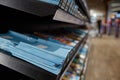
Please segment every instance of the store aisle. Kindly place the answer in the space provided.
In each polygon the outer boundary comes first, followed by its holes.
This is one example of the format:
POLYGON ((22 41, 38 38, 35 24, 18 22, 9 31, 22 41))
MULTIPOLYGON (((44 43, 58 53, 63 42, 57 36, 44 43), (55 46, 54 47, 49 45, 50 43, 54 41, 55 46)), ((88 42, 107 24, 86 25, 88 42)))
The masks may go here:
POLYGON ((116 39, 112 36, 104 36, 101 38, 96 38, 92 40, 92 46, 91 46, 92 48, 90 52, 88 65, 87 69, 86 80, 120 80, 120 39, 116 39))

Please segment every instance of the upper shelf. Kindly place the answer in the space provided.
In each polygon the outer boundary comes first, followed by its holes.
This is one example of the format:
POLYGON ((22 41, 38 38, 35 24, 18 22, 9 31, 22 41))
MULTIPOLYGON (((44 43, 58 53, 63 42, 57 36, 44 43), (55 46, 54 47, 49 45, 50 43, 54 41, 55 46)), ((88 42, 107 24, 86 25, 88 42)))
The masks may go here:
MULTIPOLYGON (((0 4, 4 6, 5 6, 16 9, 22 11, 32 14, 42 17, 53 15, 55 15, 57 10, 60 8, 63 9, 63 15, 65 12, 65 15, 67 11, 68 15, 72 15, 74 17, 79 19, 83 21, 86 21, 87 17, 84 15, 82 15, 87 13, 81 13, 85 11, 83 10, 86 9, 85 7, 84 9, 81 7, 82 9, 80 9, 79 5, 78 7, 75 1, 73 0, 0 0, 0 4)), ((83 5, 82 3, 81 5, 83 5)), ((71 23, 70 21, 69 23, 71 23)), ((74 23, 73 21, 72 23, 74 23)))
POLYGON ((36 0, 0 0, 0 4, 5 6, 13 8, 19 10, 30 13, 35 15, 42 16, 46 16, 54 14, 57 8, 55 5, 51 4, 36 0))

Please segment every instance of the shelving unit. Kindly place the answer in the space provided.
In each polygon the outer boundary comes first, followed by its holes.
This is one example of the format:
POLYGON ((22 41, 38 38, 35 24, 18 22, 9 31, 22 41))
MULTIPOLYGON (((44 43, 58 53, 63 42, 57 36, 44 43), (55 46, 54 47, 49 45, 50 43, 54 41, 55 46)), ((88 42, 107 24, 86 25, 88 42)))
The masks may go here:
MULTIPOLYGON (((34 34, 34 32, 43 32, 50 31, 54 32, 54 30, 60 30, 59 34, 64 28, 67 33, 60 35, 53 35, 57 33, 55 33, 51 35, 45 33, 45 35, 43 36, 49 35, 47 39, 46 38, 42 40, 41 44, 44 42, 51 44, 55 44, 54 45, 53 47, 57 46, 68 51, 68 53, 65 53, 62 63, 59 68, 58 72, 54 71, 53 72, 49 69, 43 68, 46 66, 42 66, 34 63, 38 61, 33 60, 34 62, 28 60, 22 57, 18 56, 19 52, 18 51, 18 55, 16 52, 12 51, 12 48, 7 47, 11 45, 7 44, 7 40, 9 44, 9 40, 13 45, 14 43, 15 42, 10 39, 5 38, 6 40, 1 39, 5 37, 1 37, 0 39, 1 44, 0 47, 0 67, 5 67, 8 69, 12 70, 17 73, 27 77, 30 79, 37 80, 61 80, 68 69, 72 62, 75 58, 79 51, 84 45, 87 39, 88 35, 89 34, 85 32, 85 34, 80 30, 75 29, 73 32, 70 28, 76 28, 84 25, 89 20, 85 2, 83 2, 80 0, 32 0, 0 0, 0 9, 4 9, 4 11, 0 13, 0 16, 2 20, 1 23, 0 37, 4 32, 4 34, 8 32, 10 30, 16 31, 15 35, 16 34, 25 35, 24 39, 28 40, 28 44, 27 42, 24 43, 35 48, 37 48, 30 44, 29 43, 28 38, 33 39, 37 41, 41 39, 42 38, 38 35, 34 34), (71 43, 71 44, 64 43, 64 41, 62 43, 60 39, 62 39, 71 43), (71 38, 69 34, 73 35, 78 37, 76 38, 71 38), (8 45, 6 48, 1 45, 8 45), (56 38, 60 38, 57 41, 56 38), (77 4, 81 4, 82 5, 77 6, 79 5, 77 4), (37 40, 36 38, 35 36, 37 36, 37 40), (77 44, 76 42, 72 41, 77 41, 77 44), (85 3, 83 4, 80 2, 85 3), (81 38, 78 40, 76 39, 81 38), (5 42, 6 43, 1 43, 3 42, 5 42)), ((61 56, 57 54, 62 54, 60 53, 56 54, 46 50, 47 49, 39 49, 45 52, 49 55, 53 54, 60 57, 61 56)), ((14 49, 19 51, 20 50, 16 48, 21 42, 23 43, 25 42, 20 40, 18 43, 11 47, 15 48, 14 49)), ((26 53, 25 49, 21 52, 25 52, 22 56, 26 53)), ((38 56, 33 56, 39 59, 38 56)), ((53 67, 56 66, 55 64, 53 67)), ((8 36, 10 35, 5 35, 8 36)))

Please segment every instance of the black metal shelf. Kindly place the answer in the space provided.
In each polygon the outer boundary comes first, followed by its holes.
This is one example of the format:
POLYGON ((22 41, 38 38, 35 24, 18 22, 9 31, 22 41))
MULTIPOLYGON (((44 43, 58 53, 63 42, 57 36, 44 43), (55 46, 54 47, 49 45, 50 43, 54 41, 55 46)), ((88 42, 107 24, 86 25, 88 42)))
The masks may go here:
POLYGON ((58 20, 53 20, 54 15, 53 15, 42 17, 35 15, 20 11, 15 9, 0 5, 0 10, 4 10, 0 13, 1 21, 0 19, 1 23, 1 26, 2 30, 7 29, 5 28, 10 29, 11 29, 16 31, 16 29, 20 31, 28 32, 33 31, 38 31, 50 29, 58 29, 64 27, 76 27, 80 26, 84 24, 85 23, 81 21, 83 20, 80 20, 71 15, 66 13, 62 10, 62 14, 60 14, 64 17, 59 17, 63 20, 59 21, 61 20, 57 18, 54 18, 58 20))
MULTIPOLYGON (((61 8, 62 9, 59 5, 60 4, 51 4, 43 1, 33 0, 0 0, 0 5, 8 7, 12 9, 18 10, 23 12, 35 15, 39 17, 39 18, 42 17, 51 16, 52 14, 53 17, 49 18, 52 20, 53 18, 56 13, 57 10, 61 8)), ((82 13, 80 12, 76 9, 72 7, 75 7, 70 5, 67 7, 70 7, 68 11, 67 10, 67 14, 70 18, 71 16, 71 20, 74 16, 74 18, 79 19, 79 20, 84 22, 82 15, 79 15, 82 13), (72 14, 71 12, 72 10, 72 14)), ((74 20, 71 22, 67 21, 67 22, 67 23, 76 24, 74 21, 74 20)), ((61 12, 65 15, 66 14, 66 10, 64 9, 62 10, 65 10, 61 12)), ((56 19, 59 21, 62 21, 58 19, 56 19)), ((66 22, 66 21, 62 20, 64 21, 61 22, 66 22)), ((81 25, 81 24, 82 23, 78 24, 81 25)), ((57 2, 60 3, 59 1, 57 2)), ((60 0, 61 1, 63 0, 60 0)), ((71 2, 70 3, 71 5, 71 2)))
MULTIPOLYGON (((0 0, 0 9, 3 10, 5 10, 0 13, 1 21, 1 27, 0 32, 5 32, 8 30, 12 30, 20 32, 27 32, 40 31, 47 30, 51 29, 51 30, 64 27, 77 27, 81 25, 84 25, 84 20, 76 17, 74 15, 67 12, 62 9, 56 5, 40 1, 34 0, 0 0), (57 11, 59 11, 61 12, 57 14, 57 11), (60 13, 62 17, 57 17, 60 16, 60 13), (54 21, 53 19, 54 17, 54 21)), ((25 75, 33 79, 38 80, 60 80, 75 57, 80 47, 81 49, 82 44, 88 35, 87 35, 83 38, 82 38, 80 42, 70 51, 69 60, 63 65, 62 69, 58 75, 56 75, 45 70, 41 68, 24 61, 15 57, 7 54, 10 53, 2 50, 0 50, 0 65, 4 66, 15 71, 25 75)))
POLYGON ((81 40, 72 50, 69 57, 69 61, 65 61, 66 63, 65 62, 62 68, 62 69, 58 75, 56 75, 45 70, 29 63, 24 61, 24 60, 19 59, 10 55, 8 55, 8 52, 1 50, 0 51, 0 64, 11 69, 16 71, 29 77, 36 80, 42 80, 40 79, 45 80, 60 80, 66 71, 68 67, 76 55, 78 50, 79 50, 80 47, 81 49, 81 45, 84 40, 85 40, 87 35, 85 37, 81 39, 81 40))
POLYGON ((5 6, 16 9, 22 11, 36 15, 41 16, 46 16, 54 14, 57 8, 57 6, 52 4, 43 2, 44 1, 32 0, 0 0, 0 4, 4 6, 5 6))

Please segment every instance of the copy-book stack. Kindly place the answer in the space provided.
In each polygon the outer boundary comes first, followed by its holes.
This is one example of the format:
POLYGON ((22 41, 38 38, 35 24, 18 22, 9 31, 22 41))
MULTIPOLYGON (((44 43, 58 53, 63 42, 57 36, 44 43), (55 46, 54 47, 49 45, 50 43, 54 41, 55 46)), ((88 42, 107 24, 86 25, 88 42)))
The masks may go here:
POLYGON ((14 56, 21 59, 26 61, 30 63, 46 70, 54 74, 59 74, 65 60, 71 49, 69 48, 64 48, 64 46, 58 45, 45 40, 39 39, 38 39, 24 35, 13 31, 10 31, 4 34, 0 34, 0 44, 1 42, 0 48, 11 53, 14 56))

